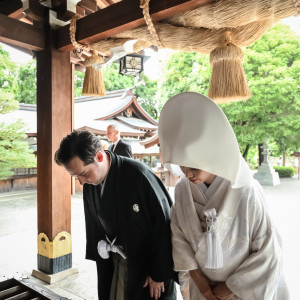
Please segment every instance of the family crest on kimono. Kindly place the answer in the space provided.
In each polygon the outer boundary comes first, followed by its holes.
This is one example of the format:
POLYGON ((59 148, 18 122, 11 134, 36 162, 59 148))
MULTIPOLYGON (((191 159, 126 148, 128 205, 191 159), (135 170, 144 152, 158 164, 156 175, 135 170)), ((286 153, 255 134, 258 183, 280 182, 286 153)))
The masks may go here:
POLYGON ((184 300, 218 299, 269 300, 288 300, 289 296, 282 273, 282 259, 281 240, 268 212, 261 186, 252 176, 249 168, 240 153, 238 143, 232 128, 223 111, 212 100, 198 93, 187 92, 175 96, 167 101, 161 112, 159 124, 159 139, 164 163, 168 163, 180 166, 184 175, 175 188, 175 203, 172 209, 171 220, 173 255, 175 270, 179 271, 180 287, 184 300))
POLYGON ((160 179, 155 176, 152 171, 141 163, 132 159, 117 155, 109 151, 103 151, 100 140, 93 134, 87 131, 73 131, 62 140, 55 156, 55 160, 59 165, 63 165, 71 176, 76 176, 83 187, 83 195, 86 229, 86 258, 96 262, 98 278, 98 299, 103 300, 145 300, 149 299, 175 300, 177 295, 173 279, 178 275, 173 271, 173 266, 171 242, 170 215, 171 199, 160 179))

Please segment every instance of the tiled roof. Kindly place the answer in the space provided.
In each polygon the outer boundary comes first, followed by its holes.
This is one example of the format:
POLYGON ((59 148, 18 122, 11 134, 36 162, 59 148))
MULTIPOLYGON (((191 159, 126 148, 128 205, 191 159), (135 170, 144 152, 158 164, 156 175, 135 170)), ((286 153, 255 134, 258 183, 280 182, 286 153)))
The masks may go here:
POLYGON ((157 126, 153 125, 148 122, 144 120, 133 117, 127 117, 117 116, 116 119, 124 123, 129 125, 129 126, 133 128, 137 128, 143 130, 143 129, 152 130, 157 130, 157 126))
POLYGON ((129 90, 122 90, 115 92, 108 92, 106 96, 102 97, 79 97, 75 99, 74 111, 75 119, 79 121, 84 120, 99 119, 110 115, 114 113, 123 109, 128 105, 129 105, 132 100, 132 95, 126 93, 129 90))
MULTIPOLYGON (((87 129, 97 134, 104 136, 106 132, 106 129, 109 124, 117 124, 120 129, 122 137, 123 136, 138 138, 144 137, 147 131, 155 131, 158 127, 145 120, 139 119, 134 116, 127 117, 118 115, 133 103, 137 106, 137 101, 134 101, 134 97, 131 91, 127 89, 112 92, 108 92, 106 96, 102 97, 79 97, 75 99, 74 112, 74 125, 75 129, 87 129), (106 117, 112 115, 111 119, 106 117)), ((29 135, 36 135, 37 131, 36 110, 36 105, 26 104, 20 104, 19 110, 4 115, 0 114, 0 121, 10 124, 21 118, 28 128, 26 132, 29 135)), ((148 115, 145 116, 154 123, 157 123, 148 115)))

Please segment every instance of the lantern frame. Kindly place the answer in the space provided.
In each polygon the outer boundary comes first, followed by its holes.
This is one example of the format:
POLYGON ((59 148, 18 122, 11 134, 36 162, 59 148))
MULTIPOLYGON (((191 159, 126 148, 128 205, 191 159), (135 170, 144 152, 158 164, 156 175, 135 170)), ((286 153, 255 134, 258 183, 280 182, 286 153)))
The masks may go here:
POLYGON ((129 54, 119 59, 119 74, 123 75, 136 76, 144 70, 143 66, 144 58, 142 55, 134 54, 129 54))

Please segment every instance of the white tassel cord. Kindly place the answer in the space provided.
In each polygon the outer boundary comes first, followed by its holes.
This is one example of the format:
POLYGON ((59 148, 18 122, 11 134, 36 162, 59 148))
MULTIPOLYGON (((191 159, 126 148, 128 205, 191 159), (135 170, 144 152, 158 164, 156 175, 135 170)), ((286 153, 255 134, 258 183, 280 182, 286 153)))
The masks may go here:
POLYGON ((126 255, 119 246, 115 245, 114 244, 116 240, 116 238, 111 242, 107 236, 106 237, 106 241, 104 240, 99 241, 98 244, 97 249, 100 256, 104 259, 108 259, 110 255, 109 252, 117 253, 124 259, 128 258, 126 256, 126 255))
POLYGON ((217 215, 215 208, 204 211, 205 217, 206 215, 207 231, 206 235, 207 239, 207 257, 205 267, 209 269, 219 269, 223 267, 223 255, 222 248, 218 232, 217 215))

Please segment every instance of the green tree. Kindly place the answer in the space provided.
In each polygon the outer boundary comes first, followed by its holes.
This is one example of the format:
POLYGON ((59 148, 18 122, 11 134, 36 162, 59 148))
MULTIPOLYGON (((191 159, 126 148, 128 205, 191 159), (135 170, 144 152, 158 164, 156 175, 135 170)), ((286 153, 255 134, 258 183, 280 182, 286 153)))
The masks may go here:
POLYGON ((158 110, 159 110, 157 98, 158 84, 157 80, 153 80, 149 79, 146 75, 142 73, 139 80, 137 88, 135 90, 135 94, 137 98, 139 103, 143 108, 153 119, 157 120, 158 118, 158 110))
POLYGON ((254 147, 268 139, 270 142, 274 141, 280 152, 293 151, 297 150, 300 145, 300 111, 299 82, 300 64, 299 66, 300 50, 299 38, 286 25, 278 24, 269 30, 265 35, 246 50, 244 66, 249 85, 251 92, 251 98, 245 101, 221 105, 232 125, 245 155, 250 146, 254 147))
POLYGON ((209 56, 193 52, 192 53, 178 52, 170 55, 163 67, 162 76, 161 81, 160 79, 158 89, 159 111, 167 100, 176 94, 190 91, 202 93, 207 95, 208 91, 211 72, 211 68, 209 64, 209 56))
POLYGON ((119 64, 113 63, 104 68, 104 69, 103 73, 105 85, 107 91, 112 91, 133 87, 134 85, 134 78, 131 76, 122 76, 119 72, 119 64))
POLYGON ((15 84, 15 79, 17 72, 17 67, 15 63, 10 60, 10 56, 8 52, 4 50, 3 49, 0 44, 0 89, 4 90, 8 92, 14 92, 15 84))
POLYGON ((85 72, 75 71, 74 78, 74 83, 75 97, 79 97, 82 96, 82 92, 84 76, 85 72))
POLYGON ((36 60, 32 60, 27 63, 20 66, 18 72, 16 88, 16 101, 17 99, 20 103, 35 104, 36 102, 36 60))
POLYGON ((26 129, 24 123, 20 120, 13 123, 4 122, 1 117, 1 115, 11 112, 18 109, 18 101, 14 100, 13 94, 4 91, 0 88, 0 179, 5 179, 13 175, 12 169, 17 168, 27 168, 36 166, 36 158, 32 151, 29 147, 28 143, 24 139, 27 137, 25 133, 26 129))

